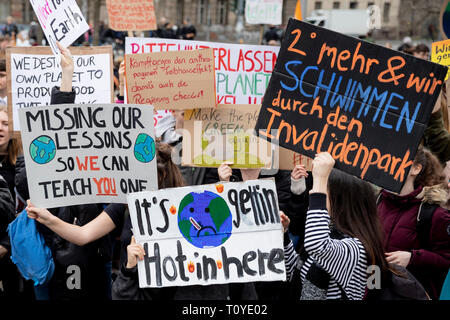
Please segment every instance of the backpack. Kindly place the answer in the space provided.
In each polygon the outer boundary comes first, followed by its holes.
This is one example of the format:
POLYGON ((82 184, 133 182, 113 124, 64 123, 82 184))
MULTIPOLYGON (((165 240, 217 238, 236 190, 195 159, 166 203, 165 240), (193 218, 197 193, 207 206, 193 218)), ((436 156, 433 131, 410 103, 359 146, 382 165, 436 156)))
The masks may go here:
MULTIPOLYGON (((396 271, 396 273, 391 272, 388 284, 381 289, 376 289, 368 290, 366 300, 430 300, 430 298, 423 286, 406 268, 396 265, 395 266, 391 265, 396 271)), ((420 245, 424 248, 429 248, 429 235, 431 230, 433 214, 440 205, 432 204, 426 202, 422 202, 419 207, 417 216, 416 229, 420 245)), ((377 198, 376 202, 377 206, 381 200, 382 193, 380 193, 377 198)))
POLYGON ((36 227, 36 221, 32 219, 28 218, 26 210, 23 210, 14 221, 9 224, 7 230, 10 238, 11 248, 11 260, 17 267, 24 278, 28 280, 33 280, 35 286, 47 284, 53 275, 55 267, 51 251, 46 245, 43 237, 38 231, 36 227))
POLYGON ((370 301, 379 300, 431 300, 421 283, 404 267, 397 265, 391 265, 391 269, 395 269, 395 273, 390 271, 390 277, 386 279, 387 283, 382 284, 381 289, 367 289, 364 300, 370 301))

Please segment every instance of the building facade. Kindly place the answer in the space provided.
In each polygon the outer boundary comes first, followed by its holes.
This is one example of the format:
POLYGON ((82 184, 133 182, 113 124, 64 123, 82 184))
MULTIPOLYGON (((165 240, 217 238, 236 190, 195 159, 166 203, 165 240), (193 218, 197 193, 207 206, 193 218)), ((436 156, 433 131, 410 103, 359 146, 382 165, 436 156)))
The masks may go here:
MULTIPOLYGON (((440 0, 301 0, 303 16, 307 17, 315 10, 344 9, 366 9, 370 6, 375 6, 375 14, 378 20, 380 28, 374 31, 373 36, 377 38, 390 39, 400 39, 406 36, 421 38, 432 38, 433 32, 436 40, 439 32, 438 28, 439 14, 444 1, 440 0)), ((261 26, 255 25, 246 25, 243 17, 245 5, 245 0, 154 0, 156 14, 158 22, 163 17, 177 25, 181 24, 185 18, 189 18, 196 27, 198 31, 197 39, 215 41, 257 43, 261 38, 261 26)), ((0 0, 0 23, 4 22, 9 14, 13 16, 18 24, 28 24, 35 19, 35 15, 28 0, 0 0)), ((107 23, 106 0, 76 0, 89 22, 94 25, 102 21, 107 23)), ((294 14, 297 0, 283 0, 283 27, 294 14)))

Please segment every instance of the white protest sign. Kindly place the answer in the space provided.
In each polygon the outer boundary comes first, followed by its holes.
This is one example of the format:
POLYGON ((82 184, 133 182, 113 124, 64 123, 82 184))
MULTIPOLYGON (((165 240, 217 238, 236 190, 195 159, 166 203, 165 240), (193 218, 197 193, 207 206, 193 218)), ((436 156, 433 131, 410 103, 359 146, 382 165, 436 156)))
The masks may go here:
POLYGON ((55 56, 57 56, 58 61, 60 61, 60 52, 55 42, 59 41, 63 47, 68 47, 77 39, 89 29, 89 27, 78 6, 75 0, 29 0, 41 25, 43 31, 55 56))
MULTIPOLYGON (((217 104, 260 104, 270 79, 276 60, 279 48, 275 46, 244 45, 198 41, 151 38, 137 38, 127 37, 125 45, 126 54, 146 53, 151 52, 171 51, 194 50, 206 48, 213 48, 215 59, 216 87, 216 94, 217 104)), ((193 104, 192 109, 197 108, 193 104)))
MULTIPOLYGON (((53 86, 60 86, 61 80, 61 69, 48 47, 16 47, 7 49, 8 103, 10 120, 11 118, 13 131, 20 131, 20 124, 17 111, 22 108, 50 104, 51 93, 53 86)), ((75 103, 79 104, 112 103, 114 94, 112 51, 111 45, 106 47, 76 48, 70 48, 74 61, 73 87, 76 94, 75 103)))
POLYGON ((246 0, 245 13, 246 24, 263 24, 282 25, 282 14, 283 0, 246 0))
POLYGON ((131 192, 157 189, 156 149, 153 122, 153 107, 148 105, 112 104, 77 105, 54 105, 20 109, 19 114, 22 129, 21 133, 27 173, 29 191, 31 200, 34 205, 49 208, 90 203, 126 203, 126 195, 131 192))
POLYGON ((259 281, 286 281, 282 228, 279 215, 276 188, 273 179, 194 186, 128 194, 128 206, 136 242, 141 244, 145 251, 144 260, 138 262, 139 284, 140 288, 153 287, 203 285, 259 281))

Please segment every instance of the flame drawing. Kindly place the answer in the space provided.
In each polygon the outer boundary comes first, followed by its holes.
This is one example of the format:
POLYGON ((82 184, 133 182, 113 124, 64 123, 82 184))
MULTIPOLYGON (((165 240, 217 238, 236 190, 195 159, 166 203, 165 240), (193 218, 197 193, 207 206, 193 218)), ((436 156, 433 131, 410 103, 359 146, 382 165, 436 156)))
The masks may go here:
POLYGON ((173 205, 172 205, 169 210, 172 215, 175 215, 177 210, 176 211, 176 207, 173 205))
POLYGON ((191 260, 188 265, 188 271, 191 273, 193 273, 195 269, 195 268, 194 264, 191 260))
POLYGON ((217 191, 219 192, 217 193, 222 193, 224 189, 224 188, 223 184, 219 184, 215 186, 217 191))
POLYGON ((216 261, 218 269, 222 269, 222 261, 220 260, 218 260, 216 261))

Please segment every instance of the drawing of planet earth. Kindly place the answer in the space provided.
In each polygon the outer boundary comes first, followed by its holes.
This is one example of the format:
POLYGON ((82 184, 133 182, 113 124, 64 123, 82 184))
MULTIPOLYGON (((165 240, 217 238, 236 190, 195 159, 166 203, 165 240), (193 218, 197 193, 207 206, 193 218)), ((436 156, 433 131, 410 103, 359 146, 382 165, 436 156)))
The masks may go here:
POLYGON ((221 245, 230 238, 232 230, 232 214, 227 204, 223 198, 212 192, 206 191, 202 193, 196 193, 192 192, 186 195, 182 200, 179 207, 178 224, 181 233, 185 239, 196 247, 201 248, 217 247, 221 245))
POLYGON ((53 160, 56 154, 56 147, 53 139, 46 135, 42 135, 32 141, 29 149, 30 155, 34 162, 40 164, 44 164, 48 163, 53 160))
POLYGON ((156 151, 155 150, 155 143, 154 139, 150 136, 144 133, 140 133, 136 139, 136 140, 134 148, 134 154, 136 159, 141 162, 146 163, 147 163, 153 160, 155 156, 156 151))

